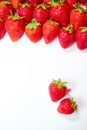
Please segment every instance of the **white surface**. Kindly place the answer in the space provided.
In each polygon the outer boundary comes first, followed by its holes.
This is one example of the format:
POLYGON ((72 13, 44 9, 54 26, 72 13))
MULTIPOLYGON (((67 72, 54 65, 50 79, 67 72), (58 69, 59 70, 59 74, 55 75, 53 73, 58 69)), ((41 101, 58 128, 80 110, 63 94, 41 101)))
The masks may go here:
POLYGON ((74 45, 68 49, 67 50, 63 50, 60 46, 57 39, 49 45, 46 45, 42 39, 39 43, 35 44, 31 43, 26 37, 25 35, 17 42, 13 43, 9 38, 7 34, 6 34, 4 38, 0 41, 0 130, 77 130, 87 130, 87 94, 87 50, 83 51, 79 51, 76 47, 76 45, 74 45), (68 82, 68 83, 67 87, 72 89, 70 93, 65 97, 75 97, 73 98, 77 101, 78 107, 78 111, 71 115, 65 116, 62 115, 57 112, 57 107, 59 103, 60 102, 53 103, 50 99, 48 91, 48 86, 52 79, 56 79, 60 78, 63 80, 68 82))

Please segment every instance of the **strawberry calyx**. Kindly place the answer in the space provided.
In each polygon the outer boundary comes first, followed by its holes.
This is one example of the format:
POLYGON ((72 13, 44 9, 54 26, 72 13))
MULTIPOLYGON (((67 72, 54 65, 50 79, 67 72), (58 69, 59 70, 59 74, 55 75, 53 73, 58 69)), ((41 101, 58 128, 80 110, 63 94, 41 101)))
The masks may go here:
POLYGON ((80 27, 81 31, 82 32, 86 32, 87 30, 87 26, 82 26, 84 27, 80 27))
POLYGON ((54 24, 55 25, 59 25, 59 23, 55 21, 54 21, 51 19, 47 20, 47 21, 54 24))
POLYGON ((26 2, 27 3, 22 3, 18 4, 23 8, 26 7, 30 7, 32 5, 30 4, 26 2))
POLYGON ((65 2, 65 0, 50 0, 52 1, 48 3, 54 6, 58 6, 60 4, 65 2))
POLYGON ((70 33, 74 32, 73 31, 73 25, 70 25, 66 27, 64 27, 62 28, 70 33))
POLYGON ((58 6, 58 3, 61 1, 59 0, 55 0, 57 1, 53 0, 50 0, 49 4, 51 4, 53 6, 58 6))
POLYGON ((1 0, 0 5, 7 4, 11 4, 11 2, 9 1, 2 1, 1 0))
POLYGON ((77 107, 76 100, 75 102, 73 98, 70 98, 71 107, 75 110, 77 109, 77 107))
POLYGON ((66 1, 64 0, 60 0, 60 3, 64 3, 66 1))
POLYGON ((67 82, 60 81, 62 80, 60 79, 56 80, 53 80, 52 83, 57 85, 59 89, 64 86, 65 88, 67 83, 67 82))
POLYGON ((9 14, 8 19, 12 18, 14 20, 20 20, 24 18, 18 15, 17 14, 13 15, 12 10, 10 10, 10 16, 9 14))
POLYGON ((41 24, 37 22, 35 18, 34 17, 31 21, 31 23, 28 23, 26 26, 26 28, 34 29, 38 28, 36 27, 41 25, 41 24))
POLYGON ((39 4, 35 7, 37 8, 41 7, 41 8, 45 9, 49 8, 49 6, 45 4, 39 4))
POLYGON ((87 10, 79 5, 79 4, 76 3, 72 6, 79 11, 81 14, 83 11, 87 12, 87 10))

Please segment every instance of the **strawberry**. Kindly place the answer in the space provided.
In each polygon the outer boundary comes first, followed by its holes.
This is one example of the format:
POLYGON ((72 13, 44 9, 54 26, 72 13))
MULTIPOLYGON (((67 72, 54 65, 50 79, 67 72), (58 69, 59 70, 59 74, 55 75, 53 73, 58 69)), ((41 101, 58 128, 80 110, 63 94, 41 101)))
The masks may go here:
POLYGON ((43 3, 43 0, 28 0, 30 4, 31 3, 32 5, 39 4, 43 3))
POLYGON ((49 93, 50 97, 53 102, 57 102, 57 101, 65 96, 67 92, 67 90, 66 83, 68 82, 63 82, 59 79, 60 80, 54 80, 50 83, 49 88, 49 93))
POLYGON ((71 46, 75 41, 75 34, 73 30, 73 26, 71 25, 67 26, 69 27, 63 27, 59 32, 58 36, 60 44, 63 48, 67 48, 71 46))
POLYGON ((32 23, 28 23, 25 28, 25 32, 27 37, 33 42, 35 43, 39 41, 42 37, 42 28, 41 24, 36 21, 37 20, 33 18, 31 22, 32 23))
POLYGON ((59 105, 57 109, 58 112, 62 114, 72 114, 77 108, 76 102, 72 99, 74 98, 66 98, 62 100, 59 105))
POLYGON ((13 42, 14 42, 20 39, 20 38, 23 34, 25 29, 25 23, 22 17, 21 17, 17 15, 13 16, 14 15, 10 15, 8 18, 7 20, 6 18, 5 27, 7 32, 13 42))
POLYGON ((85 27, 81 27, 76 33, 76 41, 77 47, 81 50, 83 50, 87 48, 87 26, 83 26, 85 27))
POLYGON ((67 26, 69 24, 69 14, 70 14, 70 8, 69 5, 66 2, 64 2, 64 0, 61 0, 61 2, 52 2, 52 4, 50 8, 50 16, 52 19, 60 23, 60 25, 62 25, 62 26, 67 26), (62 1, 63 1, 63 2, 62 1))
POLYGON ((0 2, 0 18, 4 20, 4 22, 10 13, 10 11, 14 12, 13 8, 10 1, 4 0, 0 2))
POLYGON ((75 8, 71 10, 70 15, 70 22, 74 27, 75 32, 76 31, 80 28, 78 27, 85 26, 86 25, 87 17, 86 18, 87 13, 86 15, 86 10, 79 5, 80 4, 75 4, 74 6, 75 8))
POLYGON ((18 7, 18 12, 19 16, 23 16, 26 22, 30 22, 33 16, 33 7, 28 3, 23 3, 25 4, 20 4, 19 9, 18 7))
POLYGON ((18 9, 19 5, 22 1, 23 0, 10 0, 12 5, 15 9, 18 9))
POLYGON ((87 1, 87 0, 79 0, 80 3, 85 4, 87 1))
POLYGON ((47 5, 45 4, 41 4, 37 5, 33 12, 33 15, 36 20, 40 23, 43 24, 48 18, 49 14, 49 10, 47 5))
POLYGON ((52 0, 44 0, 44 2, 46 5, 50 5, 51 1, 52 0))
POLYGON ((1 18, 0 21, 0 38, 1 40, 4 36, 6 31, 5 30, 5 24, 3 20, 1 18))
POLYGON ((87 9, 87 2, 85 4, 87 9))
POLYGON ((69 5, 70 5, 71 9, 75 7, 72 6, 79 1, 77 0, 66 0, 69 5))
POLYGON ((48 44, 54 40, 57 36, 59 31, 59 24, 55 21, 51 20, 47 20, 43 25, 42 29, 43 33, 43 37, 46 44, 48 44))

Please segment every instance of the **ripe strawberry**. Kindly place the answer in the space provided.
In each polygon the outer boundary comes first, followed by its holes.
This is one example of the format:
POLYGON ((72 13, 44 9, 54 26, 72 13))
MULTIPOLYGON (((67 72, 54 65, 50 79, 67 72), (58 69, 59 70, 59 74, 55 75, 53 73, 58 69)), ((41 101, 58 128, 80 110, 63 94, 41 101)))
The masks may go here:
POLYGON ((13 8, 10 1, 4 0, 0 2, 0 18, 4 20, 4 22, 10 13, 10 11, 14 12, 13 9, 13 8))
POLYGON ((41 24, 36 21, 36 19, 32 19, 31 23, 27 24, 25 28, 25 32, 27 37, 33 42, 35 43, 39 41, 42 37, 42 28, 41 24))
POLYGON ((87 1, 87 0, 79 0, 80 3, 85 4, 87 1))
POLYGON ((77 47, 81 50, 83 50, 87 48, 87 27, 83 26, 85 27, 81 27, 76 33, 76 41, 77 47))
POLYGON ((1 40, 4 36, 6 31, 5 30, 5 25, 3 20, 1 18, 0 21, 0 38, 1 40))
POLYGON ((68 82, 63 82, 59 79, 60 80, 54 80, 50 83, 49 88, 49 93, 50 97, 53 102, 57 102, 57 101, 65 96, 67 92, 66 83, 68 82))
POLYGON ((72 9, 70 13, 70 22, 73 26, 75 31, 76 31, 80 28, 79 27, 87 25, 86 24, 87 19, 86 14, 86 10, 79 5, 77 4, 74 5, 75 9, 72 9))
POLYGON ((33 15, 34 17, 37 21, 38 22, 42 24, 48 19, 49 14, 49 10, 47 5, 43 4, 38 4, 40 5, 37 5, 33 12, 33 15))
POLYGON ((30 4, 31 3, 32 5, 39 4, 43 3, 43 0, 28 0, 30 4))
POLYGON ((87 2, 85 4, 87 9, 87 2))
POLYGON ((44 2, 46 5, 50 5, 51 1, 52 0, 44 0, 44 2))
POLYGON ((25 23, 22 17, 21 17, 17 15, 14 16, 12 15, 7 18, 9 19, 6 19, 5 26, 6 30, 12 41, 14 41, 14 42, 20 39, 20 38, 23 34, 25 29, 25 23))
POLYGON ((58 112, 62 114, 72 114, 77 108, 76 102, 72 99, 74 98, 65 98, 67 99, 63 99, 60 103, 57 109, 58 112))
POLYGON ((43 33, 43 37, 46 44, 48 44, 54 40, 57 36, 59 31, 59 24, 56 22, 52 20, 47 20, 43 25, 42 29, 43 33))
POLYGON ((73 26, 71 25, 67 26, 69 27, 63 27, 59 32, 58 36, 60 44, 63 48, 67 48, 71 46, 75 41, 75 34, 73 30, 73 26))
POLYGON ((33 7, 28 3, 23 3, 25 4, 20 4, 19 9, 18 7, 18 12, 19 16, 23 16, 26 22, 30 22, 33 16, 33 7))
POLYGON ((68 4, 69 4, 71 9, 75 7, 72 6, 79 1, 77 0, 66 0, 68 4))
POLYGON ((69 19, 70 9, 69 5, 65 2, 64 1, 64 0, 62 1, 64 2, 60 1, 62 2, 53 2, 50 8, 50 17, 54 20, 60 23, 60 25, 65 26, 67 26, 69 23, 69 19))
POLYGON ((22 1, 23 0, 10 0, 12 5, 15 9, 18 9, 19 5, 22 1))

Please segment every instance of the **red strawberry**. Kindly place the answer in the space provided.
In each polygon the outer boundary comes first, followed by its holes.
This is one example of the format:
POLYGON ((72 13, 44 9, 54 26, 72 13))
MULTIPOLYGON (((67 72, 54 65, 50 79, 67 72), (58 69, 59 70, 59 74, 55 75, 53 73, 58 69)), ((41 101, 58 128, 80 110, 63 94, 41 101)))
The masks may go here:
POLYGON ((54 40, 57 36, 59 31, 59 24, 56 22, 52 20, 47 20, 43 25, 42 29, 43 31, 43 37, 45 41, 46 44, 48 44, 54 40))
POLYGON ((48 5, 51 4, 51 0, 44 0, 44 3, 48 5))
POLYGON ((35 43, 39 41, 42 37, 42 28, 41 24, 36 21, 36 19, 32 19, 31 23, 27 24, 25 28, 25 32, 27 37, 33 42, 35 43))
POLYGON ((69 19, 70 9, 69 5, 65 2, 60 2, 56 3, 58 2, 53 2, 53 3, 50 8, 50 17, 54 20, 60 23, 60 25, 65 26, 67 26, 69 23, 69 19))
POLYGON ((9 19, 6 19, 5 26, 6 30, 10 37, 13 42, 14 40, 14 42, 20 39, 20 38, 23 34, 25 29, 25 23, 22 17, 21 17, 17 15, 14 16, 12 15, 7 18, 9 19))
POLYGON ((5 33, 5 25, 3 20, 1 18, 0 20, 0 39, 2 39, 4 37, 5 33))
POLYGON ((82 27, 77 31, 76 36, 76 41, 77 47, 81 50, 83 50, 87 48, 87 27, 83 26, 85 27, 82 27))
POLYGON ((77 0, 66 0, 69 5, 70 5, 71 9, 75 7, 72 6, 79 1, 77 0))
POLYGON ((80 28, 78 27, 85 26, 87 23, 86 22, 87 20, 86 13, 85 9, 80 6, 77 4, 74 5, 75 9, 72 9, 70 13, 70 23, 74 26, 74 30, 76 31, 80 28))
POLYGON ((87 0, 79 0, 80 3, 85 4, 87 1, 87 0))
POLYGON ((12 5, 15 9, 18 9, 19 5, 22 1, 23 0, 10 0, 12 5))
POLYGON ((28 0, 32 5, 39 4, 43 3, 43 0, 28 0))
POLYGON ((10 13, 11 10, 13 13, 13 8, 11 4, 11 2, 6 0, 7 1, 4 0, 0 2, 0 18, 4 20, 4 22, 10 13))
POLYGON ((65 98, 67 99, 63 99, 60 103, 57 109, 58 112, 62 114, 72 114, 77 108, 76 102, 72 99, 74 98, 65 98))
POLYGON ((23 3, 25 4, 20 4, 19 9, 18 7, 18 12, 19 16, 23 16, 26 22, 30 22, 32 18, 33 14, 33 7, 28 3, 23 3))
POLYGON ((33 12, 33 15, 36 20, 40 23, 43 24, 48 18, 49 14, 49 10, 47 5, 43 4, 38 4, 40 5, 37 5, 33 12))
POLYGON ((87 9, 87 2, 85 4, 87 9))
POLYGON ((57 102, 57 101, 65 96, 67 92, 66 83, 68 82, 63 82, 59 79, 60 80, 54 80, 50 83, 49 88, 49 93, 50 97, 53 102, 57 102))
POLYGON ((73 27, 74 26, 70 25, 67 27, 63 27, 59 32, 58 36, 60 44, 63 48, 67 48, 71 46, 75 41, 75 32, 73 31, 73 27))

